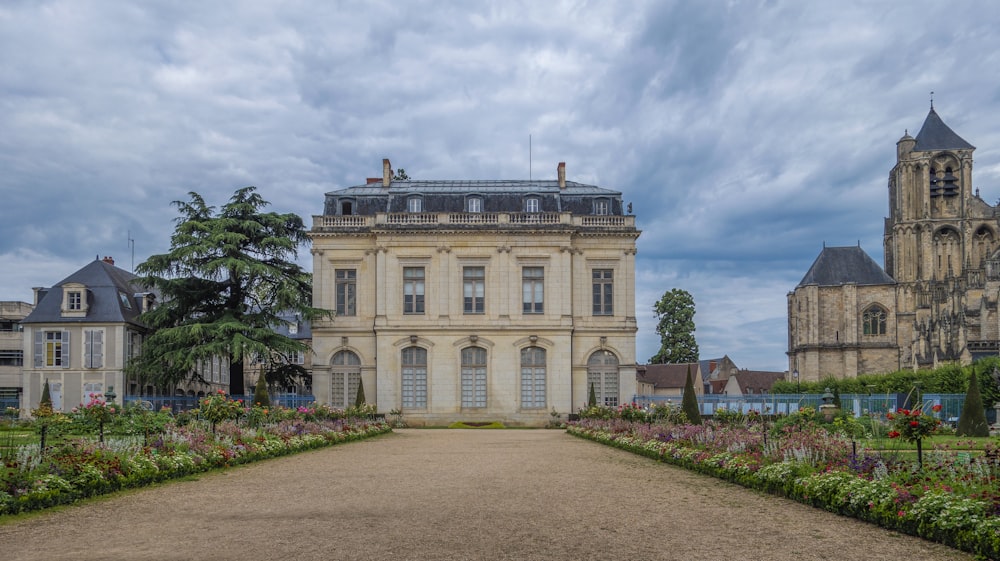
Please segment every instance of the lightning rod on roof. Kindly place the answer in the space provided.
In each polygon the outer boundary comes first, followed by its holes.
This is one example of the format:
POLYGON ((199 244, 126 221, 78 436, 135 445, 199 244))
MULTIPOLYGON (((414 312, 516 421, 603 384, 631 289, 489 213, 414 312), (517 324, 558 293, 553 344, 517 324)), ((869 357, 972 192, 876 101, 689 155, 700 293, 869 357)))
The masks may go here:
POLYGON ((131 232, 132 231, 128 230, 128 242, 131 252, 131 271, 134 275, 134 257, 135 239, 131 236, 131 232))
POLYGON ((532 177, 532 143, 531 134, 529 134, 529 181, 531 181, 532 177))

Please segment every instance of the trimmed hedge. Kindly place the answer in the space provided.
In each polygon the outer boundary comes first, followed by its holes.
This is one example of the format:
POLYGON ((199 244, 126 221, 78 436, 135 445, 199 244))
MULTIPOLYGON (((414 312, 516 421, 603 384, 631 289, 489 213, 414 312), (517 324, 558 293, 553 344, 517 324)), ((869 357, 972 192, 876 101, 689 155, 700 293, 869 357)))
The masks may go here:
POLYGON ((989 559, 1000 560, 1000 518, 989 515, 987 502, 938 491, 930 491, 918 498, 894 487, 889 481, 867 480, 850 473, 834 471, 814 473, 807 465, 785 462, 760 467, 747 462, 744 458, 727 452, 712 453, 675 443, 641 439, 637 437, 587 429, 572 425, 566 430, 570 434, 738 484, 745 487, 785 497, 818 508, 859 519, 886 528, 940 543, 989 559))

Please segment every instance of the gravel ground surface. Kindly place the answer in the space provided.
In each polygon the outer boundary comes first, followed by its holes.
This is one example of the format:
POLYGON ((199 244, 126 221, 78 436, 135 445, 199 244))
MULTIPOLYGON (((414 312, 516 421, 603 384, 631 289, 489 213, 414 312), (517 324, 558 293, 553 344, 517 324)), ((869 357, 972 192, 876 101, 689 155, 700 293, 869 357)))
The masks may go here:
POLYGON ((393 434, 241 467, 69 507, 0 525, 0 555, 5 560, 159 559, 184 560, 522 560, 653 559, 686 560, 891 560, 952 561, 973 559, 955 550, 774 497, 761 494, 552 430, 406 430, 393 434))

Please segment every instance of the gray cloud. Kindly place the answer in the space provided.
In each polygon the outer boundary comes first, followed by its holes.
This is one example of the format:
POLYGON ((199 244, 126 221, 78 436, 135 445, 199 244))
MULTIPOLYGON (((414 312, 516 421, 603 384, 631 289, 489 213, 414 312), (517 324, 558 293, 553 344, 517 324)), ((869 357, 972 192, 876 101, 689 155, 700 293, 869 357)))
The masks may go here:
POLYGON ((0 58, 0 231, 0 299, 30 300, 30 286, 52 285, 100 253, 130 264, 129 233, 135 239, 136 261, 166 249, 176 213, 169 203, 195 190, 219 206, 238 188, 255 184, 274 209, 309 217, 322 211, 323 193, 379 174, 385 156, 416 178, 552 178, 557 161, 566 161, 570 178, 620 190, 633 204, 642 230, 637 261, 638 357, 647 358, 657 350, 651 304, 670 287, 686 288, 696 297, 698 338, 704 356, 730 355, 741 367, 785 369, 785 294, 796 285, 823 245, 858 244, 881 261, 882 218, 887 212, 886 180, 900 135, 920 128, 933 89, 939 113, 954 130, 978 147, 975 182, 988 202, 1000 198, 1000 132, 990 118, 1000 103, 1000 86, 991 79, 1000 63, 1000 40, 990 27, 1000 11, 992 2, 966 2, 960 10, 935 2, 818 4, 784 1, 721 3, 661 2, 616 3, 306 2, 149 2, 131 6, 95 1, 51 0, 0 5, 0 51, 15 54, 0 58))

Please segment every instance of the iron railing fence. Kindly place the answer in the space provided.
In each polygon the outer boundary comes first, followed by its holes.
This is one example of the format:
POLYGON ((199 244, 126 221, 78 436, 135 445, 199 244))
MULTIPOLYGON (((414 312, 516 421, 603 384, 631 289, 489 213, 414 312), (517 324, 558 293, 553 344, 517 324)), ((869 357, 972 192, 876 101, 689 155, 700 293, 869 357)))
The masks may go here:
MULTIPOLYGON (((768 414, 791 414, 805 407, 817 409, 823 402, 820 394, 756 394, 735 396, 719 394, 698 395, 699 408, 702 415, 710 416, 720 409, 747 414, 752 411, 768 414)), ((853 413, 855 417, 871 414, 884 415, 899 409, 915 407, 915 399, 913 395, 905 393, 888 393, 886 394, 842 394, 840 398, 842 409, 853 413)), ((960 415, 966 394, 947 394, 925 393, 919 397, 927 412, 931 414, 931 406, 942 405, 941 411, 933 414, 945 422, 955 423, 960 415)), ((678 396, 646 395, 634 395, 632 402, 644 407, 653 404, 672 403, 680 406, 682 397, 678 396)))

